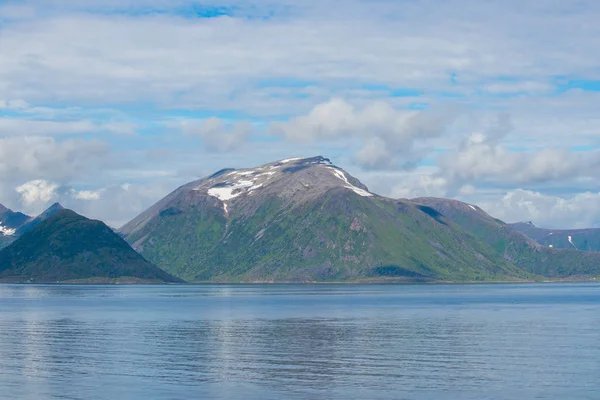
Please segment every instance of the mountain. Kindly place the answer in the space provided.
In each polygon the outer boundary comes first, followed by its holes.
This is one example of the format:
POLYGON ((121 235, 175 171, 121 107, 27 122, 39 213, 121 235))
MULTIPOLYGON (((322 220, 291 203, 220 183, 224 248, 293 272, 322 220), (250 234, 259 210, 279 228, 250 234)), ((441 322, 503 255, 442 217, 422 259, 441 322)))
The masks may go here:
POLYGON ((36 217, 30 218, 20 226, 17 230, 15 234, 18 236, 20 236, 32 229, 36 226, 56 213, 64 209, 62 205, 58 203, 54 203, 44 211, 36 217))
POLYGON ((57 210, 49 217, 38 223, 9 246, 0 251, 0 281, 11 282, 35 282, 39 283, 70 282, 119 283, 138 282, 175 282, 179 281, 147 261, 137 253, 121 238, 102 222, 88 219, 70 210, 57 210))
POLYGON ((0 249, 7 246, 14 241, 17 237, 16 232, 25 222, 32 218, 22 213, 13 211, 0 204, 0 249))
POLYGON ((120 229, 120 234, 147 259, 174 275, 190 281, 241 282, 373 281, 486 280, 527 279, 533 276, 501 256, 490 246, 442 214, 427 206, 404 200, 394 200, 371 193, 362 183, 324 157, 319 156, 305 159, 287 159, 248 169, 224 169, 208 177, 181 186, 120 229))
POLYGON ((540 244, 502 221, 492 217, 476 206, 454 200, 437 198, 417 198, 410 201, 430 207, 471 233, 479 240, 489 245, 506 260, 520 268, 534 274, 549 277, 560 278, 594 276, 600 276, 600 253, 585 252, 574 249, 564 249, 552 248, 540 244))
POLYGON ((523 222, 519 223, 509 224, 511 228, 524 234, 542 245, 555 248, 573 249, 600 252, 600 229, 562 229, 564 230, 537 228, 532 222, 523 222))

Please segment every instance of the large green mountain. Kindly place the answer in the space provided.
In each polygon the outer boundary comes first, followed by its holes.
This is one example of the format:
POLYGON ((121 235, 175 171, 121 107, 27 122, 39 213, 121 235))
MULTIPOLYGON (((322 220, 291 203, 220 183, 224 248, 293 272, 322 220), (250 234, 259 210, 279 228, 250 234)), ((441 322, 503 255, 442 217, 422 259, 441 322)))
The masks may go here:
POLYGON ((120 229, 121 233, 131 245, 148 259, 174 275, 192 281, 275 281, 371 281, 394 280, 499 280, 532 278, 532 274, 517 267, 487 243, 434 209, 411 201, 394 200, 373 194, 356 179, 323 157, 305 159, 288 159, 245 170, 222 170, 211 176, 180 187, 120 229))
POLYGON ((542 245, 516 230, 512 226, 490 216, 478 207, 454 200, 435 198, 418 198, 411 201, 430 207, 470 232, 478 239, 489 245, 506 260, 526 271, 543 276, 557 278, 600 276, 600 253, 579 251, 573 248, 569 249, 552 248, 542 245))
POLYGON ((530 222, 516 223, 510 225, 510 227, 526 235, 542 245, 555 248, 576 249, 586 251, 600 251, 600 229, 551 229, 539 228, 530 222))
POLYGON ((180 281, 147 261, 107 226, 102 222, 88 219, 69 210, 64 209, 57 211, 51 216, 38 223, 9 246, 0 251, 0 281, 11 282, 93 282, 99 283, 136 282, 175 282, 180 281))

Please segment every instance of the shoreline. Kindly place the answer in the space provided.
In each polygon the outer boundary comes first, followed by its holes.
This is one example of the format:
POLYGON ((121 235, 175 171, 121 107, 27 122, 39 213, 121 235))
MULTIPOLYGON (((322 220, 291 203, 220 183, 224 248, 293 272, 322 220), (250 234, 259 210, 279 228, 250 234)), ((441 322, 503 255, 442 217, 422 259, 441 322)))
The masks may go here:
POLYGON ((212 282, 208 281, 194 282, 185 282, 179 283, 143 281, 129 281, 117 282, 109 280, 72 281, 46 282, 4 281, 0 280, 0 285, 55 285, 84 286, 196 286, 306 286, 328 285, 345 286, 357 286, 382 285, 393 286, 438 285, 492 285, 525 284, 588 283, 600 283, 600 278, 588 278, 586 279, 561 279, 529 280, 477 281, 429 281, 425 282, 407 281, 357 281, 347 282, 343 281, 319 282, 295 282, 291 281, 251 282, 212 282))

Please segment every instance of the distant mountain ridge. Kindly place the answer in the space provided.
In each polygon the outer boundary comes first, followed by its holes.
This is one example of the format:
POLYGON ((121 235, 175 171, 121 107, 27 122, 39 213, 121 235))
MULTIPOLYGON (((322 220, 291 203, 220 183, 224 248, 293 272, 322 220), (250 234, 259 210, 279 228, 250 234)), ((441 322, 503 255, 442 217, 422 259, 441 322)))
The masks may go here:
POLYGON ((19 282, 177 282, 183 280, 194 282, 424 282, 447 281, 514 281, 552 279, 600 279, 600 252, 579 250, 596 250, 597 230, 544 230, 529 224, 507 224, 490 216, 477 206, 455 200, 437 198, 391 199, 372 192, 357 179, 323 156, 307 158, 290 158, 247 169, 223 169, 207 177, 181 186, 115 232, 100 221, 89 220, 55 203, 35 218, 0 207, 0 248, 8 246, 0 252, 0 281, 19 282))
POLYGON ((64 210, 64 208, 59 202, 54 203, 36 217, 30 218, 26 221, 17 229, 16 233, 17 237, 22 235, 53 215, 59 211, 64 210))
POLYGON ((521 232, 542 245, 555 248, 572 249, 600 252, 600 229, 596 228, 580 229, 554 229, 538 228, 531 222, 522 222, 518 223, 509 224, 511 228, 521 232))
POLYGON ((502 222, 491 217, 475 206, 450 200, 446 203, 429 199, 395 200, 370 192, 366 186, 326 158, 318 157, 286 159, 247 169, 223 169, 208 177, 183 185, 118 230, 131 245, 148 259, 174 275, 190 281, 237 282, 388 281, 432 281, 520 280, 541 277, 595 276, 600 274, 600 258, 544 248, 502 222))
POLYGON ((512 227, 512 226, 490 216, 478 207, 469 204, 454 200, 438 198, 418 198, 410 200, 431 207, 462 227, 497 251, 506 260, 526 271, 540 276, 560 278, 566 278, 572 276, 582 277, 587 276, 600 276, 600 253, 592 253, 580 251, 573 249, 551 248, 540 244, 512 227))
POLYGON ((0 204, 0 249, 12 243, 17 237, 17 230, 31 218, 31 217, 20 212, 15 212, 0 204))
POLYGON ((88 219, 72 211, 56 206, 14 242, 0 251, 0 281, 11 282, 25 282, 48 283, 60 282, 127 283, 149 282, 153 283, 176 282, 180 281, 148 262, 107 226, 103 222, 88 219))

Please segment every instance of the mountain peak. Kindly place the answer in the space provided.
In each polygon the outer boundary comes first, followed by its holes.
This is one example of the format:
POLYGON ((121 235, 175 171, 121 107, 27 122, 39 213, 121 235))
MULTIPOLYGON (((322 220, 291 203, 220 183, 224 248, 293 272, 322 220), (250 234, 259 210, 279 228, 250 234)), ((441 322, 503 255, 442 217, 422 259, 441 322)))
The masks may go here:
POLYGON ((65 209, 60 203, 56 202, 55 202, 45 210, 37 217, 35 218, 40 218, 42 219, 47 218, 51 216, 55 213, 57 212, 65 209))
POLYGON ((55 210, 62 210, 65 208, 58 202, 56 202, 51 205, 51 206, 46 209, 46 211, 55 210))
POLYGON ((222 169, 207 177, 183 185, 121 228, 120 232, 126 235, 143 228, 143 226, 157 216, 182 214, 191 209, 211 209, 227 219, 234 217, 251 216, 264 202, 279 202, 287 207, 295 207, 323 197, 329 190, 338 191, 343 196, 356 196, 370 198, 375 196, 364 184, 344 170, 333 164, 331 160, 321 155, 305 158, 287 158, 250 168, 236 169, 228 168, 222 169))
POLYGON ((64 210, 66 210, 60 203, 56 202, 49 207, 40 214, 34 218, 31 218, 25 223, 17 229, 17 234, 21 235, 30 230, 36 226, 43 221, 49 218, 58 212, 64 210))
POLYGON ((240 169, 224 169, 219 171, 207 178, 189 184, 191 189, 214 198, 221 202, 225 214, 228 215, 231 210, 230 203, 237 203, 243 199, 256 198, 262 198, 270 196, 286 199, 290 202, 299 203, 318 197, 332 188, 341 188, 351 191, 360 196, 367 197, 373 196, 363 184, 343 170, 332 163, 330 159, 319 155, 307 158, 287 158, 252 168, 240 169))
POLYGON ((267 165, 275 165, 280 164, 278 165, 286 164, 290 163, 296 165, 333 165, 330 159, 319 155, 315 156, 306 158, 289 158, 276 161, 267 165))

